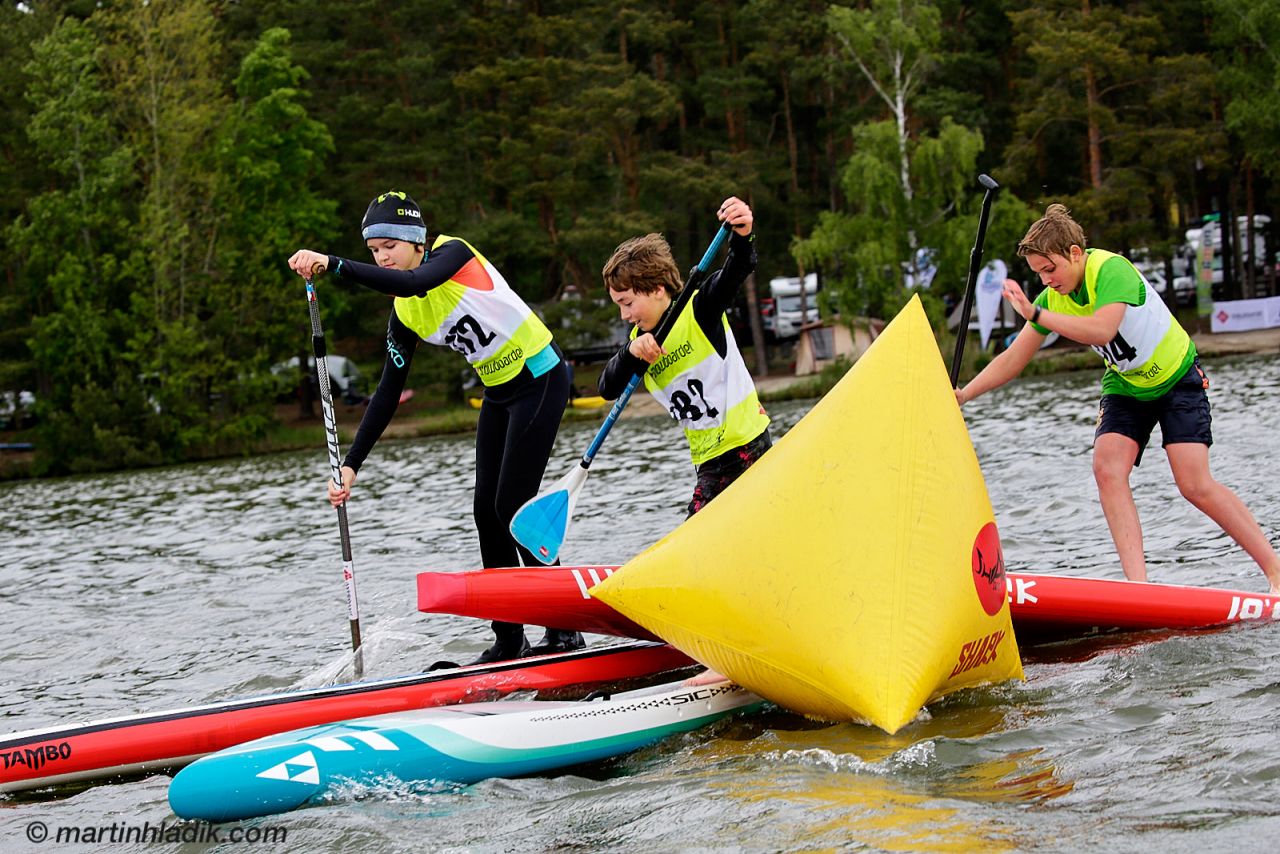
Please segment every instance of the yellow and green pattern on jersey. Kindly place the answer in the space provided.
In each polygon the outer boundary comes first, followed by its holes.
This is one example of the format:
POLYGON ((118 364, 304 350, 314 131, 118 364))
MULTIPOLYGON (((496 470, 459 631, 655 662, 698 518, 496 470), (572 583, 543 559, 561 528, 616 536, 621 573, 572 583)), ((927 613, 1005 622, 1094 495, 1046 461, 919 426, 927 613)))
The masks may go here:
POLYGON ((1142 399, 1151 399, 1161 396, 1184 372, 1196 355, 1189 336, 1138 270, 1125 257, 1103 250, 1090 248, 1087 255, 1083 285, 1083 303, 1079 303, 1072 295, 1062 295, 1051 289, 1045 291, 1045 306, 1049 311, 1076 316, 1091 316, 1097 309, 1099 279, 1105 265, 1118 263, 1122 275, 1134 277, 1140 285, 1139 304, 1127 304, 1123 319, 1114 338, 1107 345, 1090 347, 1106 361, 1108 368, 1104 378, 1104 393, 1119 393, 1142 399))
MULTIPOLYGON (((752 378, 748 372, 726 318, 722 316, 726 342, 725 356, 721 357, 696 320, 692 298, 675 322, 664 343, 667 353, 652 364, 644 375, 645 386, 683 428, 691 449, 692 463, 697 466, 725 452, 746 444, 761 434, 769 424, 769 418, 760 404, 752 378)), ((638 335, 638 328, 632 330, 632 339, 638 335)))
POLYGON ((441 234, 432 245, 433 250, 450 240, 459 240, 471 251, 473 258, 447 281, 421 296, 395 298, 394 306, 397 318, 426 342, 449 347, 461 353, 476 371, 484 386, 497 386, 515 377, 529 359, 551 343, 552 334, 538 316, 510 287, 499 271, 465 240, 441 234))

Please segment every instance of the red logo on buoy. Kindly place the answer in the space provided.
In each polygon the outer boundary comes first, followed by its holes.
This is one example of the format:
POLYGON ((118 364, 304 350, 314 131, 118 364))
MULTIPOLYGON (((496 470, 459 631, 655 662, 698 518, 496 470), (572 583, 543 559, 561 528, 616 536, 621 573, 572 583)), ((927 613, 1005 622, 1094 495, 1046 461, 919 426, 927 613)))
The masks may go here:
POLYGON ((975 540, 972 552, 972 570, 975 589, 985 612, 990 616, 997 615, 1006 597, 1005 566, 997 530, 994 522, 988 522, 979 532, 975 540))

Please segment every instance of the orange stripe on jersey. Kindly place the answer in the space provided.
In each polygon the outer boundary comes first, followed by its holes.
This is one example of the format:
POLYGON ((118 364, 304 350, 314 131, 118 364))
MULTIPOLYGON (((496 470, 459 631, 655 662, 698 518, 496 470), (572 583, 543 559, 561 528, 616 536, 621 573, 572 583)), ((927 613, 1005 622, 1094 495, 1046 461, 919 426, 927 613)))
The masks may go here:
POLYGON ((478 258, 472 258, 450 278, 468 288, 480 291, 492 291, 494 287, 493 281, 478 258))

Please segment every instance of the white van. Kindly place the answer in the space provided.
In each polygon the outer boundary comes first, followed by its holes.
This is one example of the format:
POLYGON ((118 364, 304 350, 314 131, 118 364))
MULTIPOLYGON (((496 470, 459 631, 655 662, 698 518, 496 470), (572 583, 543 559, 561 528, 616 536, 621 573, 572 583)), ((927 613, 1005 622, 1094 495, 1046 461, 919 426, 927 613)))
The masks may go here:
POLYGON ((802 325, 820 320, 817 302, 817 294, 819 290, 817 273, 810 273, 802 278, 796 277, 781 277, 770 280, 771 303, 768 311, 764 313, 762 318, 765 331, 780 339, 798 337, 802 325), (803 312, 801 308, 802 295, 805 307, 803 312))
MULTIPOLYGON (((1204 223, 1201 229, 1190 229, 1184 233, 1198 261, 1201 247, 1207 244, 1213 251, 1213 257, 1210 268, 1212 272, 1212 283, 1216 285, 1222 283, 1222 230, 1220 221, 1214 220, 1204 223)), ((1256 270, 1264 270, 1267 265, 1264 231, 1271 222, 1270 216, 1259 214, 1253 217, 1254 238, 1253 249, 1253 262, 1256 270)), ((1242 263, 1249 263, 1247 240, 1249 216, 1237 216, 1237 232, 1240 243, 1239 254, 1242 263)))

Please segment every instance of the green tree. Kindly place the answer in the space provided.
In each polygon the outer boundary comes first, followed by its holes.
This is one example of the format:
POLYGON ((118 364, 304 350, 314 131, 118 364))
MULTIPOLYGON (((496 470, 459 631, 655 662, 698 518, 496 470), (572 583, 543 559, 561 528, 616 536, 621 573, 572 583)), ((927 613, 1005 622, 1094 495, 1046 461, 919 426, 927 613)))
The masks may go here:
MULTIPOLYGON (((0 55, 6 59, 0 66, 0 223, 13 223, 23 211, 28 200, 47 188, 42 183, 44 164, 26 131, 35 107, 26 96, 30 82, 28 74, 34 46, 53 30, 58 12, 42 2, 33 9, 22 4, 6 3, 0 6, 0 55)), ((22 253, 10 243, 6 231, 0 227, 0 391, 37 388, 36 369, 26 342, 32 335, 32 317, 49 306, 39 282, 25 272, 21 263, 22 253)))
POLYGON ((146 253, 146 276, 135 281, 131 296, 133 327, 126 342, 155 411, 153 435, 168 460, 208 452, 220 436, 227 403, 221 396, 228 373, 236 371, 233 355, 204 326, 216 312, 211 302, 218 228, 215 206, 216 142, 230 109, 221 79, 222 61, 215 18, 207 0, 143 2, 128 0, 103 8, 93 19, 104 35, 104 51, 119 120, 136 153, 141 192, 138 199, 139 238, 146 253))
POLYGON ((221 349, 231 357, 211 383, 211 392, 221 401, 218 440, 258 435, 270 423, 270 407, 279 384, 270 367, 299 352, 308 340, 302 283, 284 262, 300 246, 324 245, 335 236, 336 203, 317 190, 334 143, 327 129, 308 114, 301 85, 307 73, 292 60, 289 31, 278 27, 266 30, 242 62, 234 84, 236 96, 220 136, 216 157, 217 248, 208 295, 204 336, 220 343, 221 349))
POLYGON ((1225 48, 1227 63, 1220 72, 1224 93, 1229 99, 1225 112, 1226 126, 1238 136, 1251 161, 1263 172, 1274 179, 1280 178, 1280 5, 1271 0, 1209 0, 1215 14, 1213 34, 1216 42, 1225 48))
POLYGON ((1269 184, 1273 200, 1280 175, 1280 14, 1280 5, 1271 0, 1244 0, 1235 4, 1212 0, 1210 6, 1214 11, 1213 39, 1220 49, 1219 83, 1225 100, 1224 116, 1226 125, 1244 155, 1241 164, 1245 198, 1242 213, 1247 216, 1246 225, 1235 237, 1236 259, 1244 273, 1247 286, 1244 296, 1261 296, 1275 292, 1276 282, 1274 263, 1244 263, 1256 245, 1255 214, 1259 212, 1259 203, 1269 184), (1267 289, 1259 289, 1259 268, 1266 269, 1267 289), (1265 180, 1254 181, 1256 173, 1265 180))
POLYGON ((1011 176, 1020 187, 1036 189, 1041 202, 1064 201, 1097 239, 1123 250, 1169 240, 1176 226, 1188 218, 1178 201, 1196 196, 1194 164, 1198 161, 1209 173, 1222 169, 1228 151, 1220 117, 1216 115, 1213 67, 1206 55, 1188 52, 1170 36, 1179 28, 1161 14, 1165 6, 1142 3, 1107 4, 1090 0, 1050 0, 1009 12, 1016 34, 1015 43, 1026 58, 1028 71, 1015 82, 1019 92, 1015 136, 1006 154, 1011 176))
MULTIPOLYGON (((915 281, 922 248, 930 253, 938 270, 931 293, 957 295, 963 290, 981 193, 977 183, 978 159, 985 145, 981 134, 944 116, 932 130, 914 114, 914 100, 925 90, 928 70, 938 62, 942 40, 938 10, 927 4, 878 0, 865 9, 830 8, 827 21, 853 67, 870 88, 887 119, 879 118, 859 123, 852 128, 853 154, 840 170, 840 183, 848 209, 824 212, 809 237, 793 242, 792 251, 805 265, 822 267, 826 274, 825 304, 850 319, 857 316, 892 316, 906 300, 905 282, 915 281)), ((1003 199, 992 220, 1023 223, 1025 218, 1016 199, 1003 199)), ((940 320, 941 305, 934 299, 925 302, 935 322, 940 320)), ((1001 236, 1004 224, 992 228, 992 238, 1001 236)))
MULTIPOLYGON (((912 205, 915 193, 911 171, 909 116, 909 104, 919 92, 941 45, 940 13, 934 4, 912 0, 873 0, 868 8, 854 9, 832 5, 828 13, 828 23, 849 58, 890 113, 895 133, 898 189, 907 205, 912 205)), ((916 259, 919 245, 912 216, 901 223, 906 226, 906 251, 903 256, 913 277, 917 274, 916 259)))
POLYGON ((22 256, 26 275, 41 283, 45 307, 32 321, 34 334, 27 343, 40 378, 37 472, 59 472, 133 466, 151 462, 156 448, 142 440, 150 412, 134 376, 137 366, 122 344, 130 330, 129 280, 142 271, 128 200, 133 183, 133 152, 119 139, 107 118, 109 99, 97 59, 100 46, 89 27, 68 18, 37 44, 26 70, 29 82, 26 96, 34 108, 27 132, 53 187, 28 201, 26 212, 8 229, 8 238, 22 256))
MULTIPOLYGON (((912 164, 913 190, 909 199, 900 184, 901 149, 894 122, 868 122, 853 129, 856 151, 840 172, 849 211, 824 213, 810 236, 793 244, 793 251, 805 263, 825 269, 827 306, 847 317, 863 316, 890 317, 906 302, 904 285, 915 248, 929 247, 938 270, 933 292, 956 294, 962 292, 981 193, 976 181, 978 156, 983 144, 980 135, 945 118, 936 135, 921 135, 908 140, 907 153, 912 164)), ((1016 205, 1006 201, 992 218, 1016 211, 1016 205)), ((939 308, 928 305, 937 322, 939 308)))

